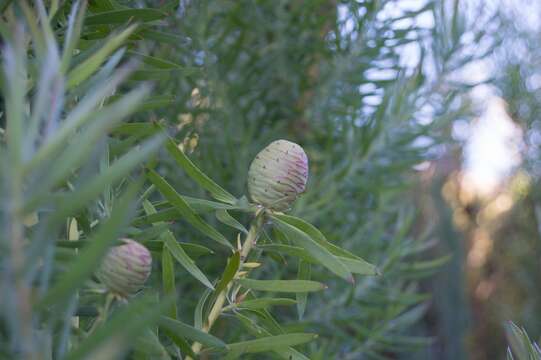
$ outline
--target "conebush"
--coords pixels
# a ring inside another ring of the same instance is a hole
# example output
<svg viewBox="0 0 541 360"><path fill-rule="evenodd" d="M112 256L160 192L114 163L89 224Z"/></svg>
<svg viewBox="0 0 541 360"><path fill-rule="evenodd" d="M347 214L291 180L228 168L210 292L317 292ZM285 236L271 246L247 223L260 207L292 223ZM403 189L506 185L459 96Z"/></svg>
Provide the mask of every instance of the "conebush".
<svg viewBox="0 0 541 360"><path fill-rule="evenodd" d="M39 359L193 359L224 358L339 359L379 358L420 349L431 342L416 325L425 312L427 296L420 292L418 280L432 274L447 257L423 260L419 257L431 248L430 231L417 222L413 187L417 166L437 155L438 145L444 144L449 122L465 111L460 83L445 82L454 65L473 60L461 52L459 10L449 19L434 2L385 18L389 1L299 4L286 2L92 1L1 1L2 77L0 183L1 248L0 353L2 358ZM413 66L404 64L397 49L406 43L416 47L420 56ZM397 25L405 19L413 19L427 13L437 20L433 28ZM426 51L438 70L431 73L424 70Z"/></svg>

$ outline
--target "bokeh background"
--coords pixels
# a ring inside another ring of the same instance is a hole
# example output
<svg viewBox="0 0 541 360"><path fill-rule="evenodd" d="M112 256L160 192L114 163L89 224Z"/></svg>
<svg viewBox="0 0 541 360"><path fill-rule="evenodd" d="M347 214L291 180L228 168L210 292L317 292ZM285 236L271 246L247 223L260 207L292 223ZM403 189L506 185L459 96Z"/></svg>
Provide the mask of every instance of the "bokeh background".
<svg viewBox="0 0 541 360"><path fill-rule="evenodd" d="M470 63L457 74L457 78L471 85L468 96L471 101L470 115L452 122L451 135L457 147L447 149L446 155L421 170L423 178L429 179L429 187L437 184L431 200L427 200L426 221L433 221L434 209L438 214L442 246L453 253L453 260L427 285L434 296L432 306L426 319L428 328L436 331L438 339L429 358L457 358L490 359L501 358L506 343L502 326L505 321L511 320L521 324L538 340L540 335L538 318L539 310L540 241L539 172L539 133L537 114L539 99L538 69L536 52L539 47L540 3L531 1L473 1L461 3L467 7L466 17L475 23L484 23L486 34L475 51L487 51L483 46L493 42L493 46L482 59ZM444 203L448 211L436 210Z"/></svg>

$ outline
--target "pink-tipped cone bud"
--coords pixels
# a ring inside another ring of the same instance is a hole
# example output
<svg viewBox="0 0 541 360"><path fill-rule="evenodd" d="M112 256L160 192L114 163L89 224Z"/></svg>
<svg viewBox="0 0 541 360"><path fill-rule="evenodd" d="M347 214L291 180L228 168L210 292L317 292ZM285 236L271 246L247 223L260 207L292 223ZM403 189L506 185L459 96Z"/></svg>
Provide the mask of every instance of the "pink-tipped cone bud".
<svg viewBox="0 0 541 360"><path fill-rule="evenodd" d="M285 140L278 140L271 143L259 153L251 163L248 174L248 189L251 199L255 202L262 205L267 208L275 210L282 211L289 209L299 194L304 192L308 176L308 158L302 147L292 142Z"/></svg>
<svg viewBox="0 0 541 360"><path fill-rule="evenodd" d="M112 293L125 298L136 293L143 287L151 272L152 259L149 250L141 244L131 239L121 239L125 244L111 248L105 257L96 275L101 282L105 284Z"/></svg>

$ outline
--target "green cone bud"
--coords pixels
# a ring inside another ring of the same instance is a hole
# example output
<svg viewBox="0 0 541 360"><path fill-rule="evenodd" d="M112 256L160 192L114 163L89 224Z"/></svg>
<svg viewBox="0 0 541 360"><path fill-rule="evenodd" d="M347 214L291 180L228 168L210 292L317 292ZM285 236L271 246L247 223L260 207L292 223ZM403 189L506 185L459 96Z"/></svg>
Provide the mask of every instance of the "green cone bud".
<svg viewBox="0 0 541 360"><path fill-rule="evenodd" d="M260 152L251 163L248 174L248 190L252 201L262 205L267 208L282 211L289 209L300 193L304 192L308 176L308 158L302 147L292 142L285 140L278 140L273 142Z"/></svg>
<svg viewBox="0 0 541 360"><path fill-rule="evenodd" d="M149 250L141 244L131 239L122 239L125 244L111 248L105 257L96 275L101 282L105 284L112 293L125 298L138 292L143 286L150 274L152 259Z"/></svg>

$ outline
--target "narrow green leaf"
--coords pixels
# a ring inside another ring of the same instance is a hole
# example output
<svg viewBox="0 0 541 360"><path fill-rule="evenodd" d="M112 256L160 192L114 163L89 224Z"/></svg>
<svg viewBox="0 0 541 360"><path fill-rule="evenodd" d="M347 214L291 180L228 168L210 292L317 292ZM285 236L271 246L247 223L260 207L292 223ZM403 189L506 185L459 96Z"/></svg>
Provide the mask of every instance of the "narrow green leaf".
<svg viewBox="0 0 541 360"><path fill-rule="evenodd" d="M255 207L248 205L244 204L240 202L234 205L219 202L196 198L184 195L182 195L185 200L191 206L197 211L201 213L209 212L220 209L232 210L236 210L249 212L253 212L255 209ZM170 204L166 203L168 202L162 201L155 204L157 208L162 208Z"/></svg>
<svg viewBox="0 0 541 360"><path fill-rule="evenodd" d="M278 244L272 243L274 244L265 244L257 245L257 248L267 252L278 253L284 254L296 257L310 263L317 264L317 260L312 257L306 250L300 247L296 246L282 244Z"/></svg>
<svg viewBox="0 0 541 360"><path fill-rule="evenodd" d="M518 360L527 359L541 359L541 351L539 347L535 342L533 344L524 328L519 327L509 320L505 325L505 331L507 340L509 344L508 354L514 355Z"/></svg>
<svg viewBox="0 0 541 360"><path fill-rule="evenodd" d="M375 265L371 264L360 257L353 254L348 251L337 246L329 242L321 232L313 225L299 218L282 214L277 214L276 217L298 228L306 233L314 240L327 249L341 261L353 273L368 275L377 275L379 272Z"/></svg>
<svg viewBox="0 0 541 360"><path fill-rule="evenodd" d="M128 54L136 58L140 58L145 64L150 65L157 68L164 69L182 69L181 65L171 62L171 61L156 57L147 55L133 51L129 51Z"/></svg>
<svg viewBox="0 0 541 360"><path fill-rule="evenodd" d="M362 259L354 259L342 257L336 257L353 273L364 275L380 275L378 268L374 265L369 263Z"/></svg>
<svg viewBox="0 0 541 360"><path fill-rule="evenodd" d="M202 329L203 325L203 309L204 311L205 304L208 298L211 294L212 292L211 290L207 288L204 292L202 296L200 298L196 306L194 313L194 326L198 329Z"/></svg>
<svg viewBox="0 0 541 360"><path fill-rule="evenodd" d="M258 316L261 321L269 330L273 335L277 335L284 334L286 333L278 322L272 315L269 311L268 309L260 309L258 310L248 310L253 312L256 316Z"/></svg>
<svg viewBox="0 0 541 360"><path fill-rule="evenodd" d="M153 40L164 43L170 44L176 46L183 43L186 43L187 41L186 37L183 37L176 34L165 32L158 31L153 29L148 26L144 27L142 26L140 30L136 34L147 40Z"/></svg>
<svg viewBox="0 0 541 360"><path fill-rule="evenodd" d="M43 137L42 129L45 124L55 124L60 123L61 107L65 100L64 93L64 79L63 75L60 71L60 64L58 54L54 51L48 51L46 57L40 70L39 78L36 83L34 96L31 115L25 129L25 142L33 144L39 143Z"/></svg>
<svg viewBox="0 0 541 360"><path fill-rule="evenodd" d="M259 299L246 300L237 305L237 307L242 308L254 310L257 309L261 309L276 306L287 306L294 305L297 303L294 299L284 298L257 298Z"/></svg>
<svg viewBox="0 0 541 360"><path fill-rule="evenodd" d="M247 229L224 209L220 209L215 212L216 216L217 219L224 224L238 230L243 233L247 234L248 233Z"/></svg>
<svg viewBox="0 0 541 360"><path fill-rule="evenodd" d="M307 234L298 228L278 218L273 216L273 219L281 231L292 241L302 247L322 265L337 275L352 283L354 282L352 274L344 264L333 255L325 248L315 241Z"/></svg>
<svg viewBox="0 0 541 360"><path fill-rule="evenodd" d="M132 202L135 196L137 188L133 185L116 203L110 218L104 222L104 223L89 240L89 245L82 250L75 260L67 269L53 286L44 296L39 303L39 307L54 305L60 306L74 291L83 285L85 280L93 273L110 246L121 234L122 226L126 225L129 216L131 212Z"/></svg>
<svg viewBox="0 0 541 360"><path fill-rule="evenodd" d="M240 264L240 254L237 250L228 260L228 262L225 268L221 279L216 287L215 294L219 294L221 292L226 289L227 285L232 281L239 268Z"/></svg>
<svg viewBox="0 0 541 360"><path fill-rule="evenodd" d="M266 337L273 335L270 331L258 324L257 324L249 318L245 316L240 313L235 314L239 320L250 333L257 338L261 338ZM274 352L279 355L282 359L287 360L310 360L301 353L291 347L288 348L284 348L274 349Z"/></svg>
<svg viewBox="0 0 541 360"><path fill-rule="evenodd" d="M99 25L120 24L128 22L148 22L158 20L166 17L168 15L161 11L154 9L147 8L145 9L135 9L117 10L102 12L95 15L87 16L85 20L85 25Z"/></svg>
<svg viewBox="0 0 541 360"><path fill-rule="evenodd" d="M70 71L68 76L67 87L69 89L79 84L85 80L96 71L107 58L112 53L125 42L126 39L132 34L136 27L132 25L120 33L106 40L104 45L90 57ZM88 23L88 18L86 20Z"/></svg>
<svg viewBox="0 0 541 360"><path fill-rule="evenodd" d="M180 219L182 216L177 210L176 208L169 208L164 210L163 210L153 214L144 215L139 217L134 220L134 224L138 225L158 223L161 222L168 222ZM193 210L197 213L195 209Z"/></svg>
<svg viewBox="0 0 541 360"><path fill-rule="evenodd" d="M297 278L300 280L310 280L311 276L311 268L310 264L303 261L304 260L299 260L298 269L298 273ZM305 292L296 294L297 304L297 308L299 320L302 320L304 313L306 309L307 298L308 294Z"/></svg>
<svg viewBox="0 0 541 360"><path fill-rule="evenodd" d="M166 148L170 154L175 160L186 172L191 178L208 191L215 199L232 205L236 203L237 199L232 195L213 181L191 162L191 160L181 151L173 140L174 139L169 139L166 145Z"/></svg>
<svg viewBox="0 0 541 360"><path fill-rule="evenodd" d="M217 202L194 198L187 196L181 195L182 197L194 211L198 214L210 212L216 210L234 210L232 209L244 210L244 208ZM182 218L181 212L180 214L175 207L167 208L159 211L155 214L146 215L135 219L135 224L147 224L162 221L173 221Z"/></svg>
<svg viewBox="0 0 541 360"><path fill-rule="evenodd" d="M243 279L237 281L244 287L249 289L262 291L283 292L309 292L320 291L326 289L326 285L315 281L303 280L263 280Z"/></svg>
<svg viewBox="0 0 541 360"><path fill-rule="evenodd" d="M184 217L188 222L203 233L221 244L233 249L233 247L224 236L201 219L186 202L176 191L172 186L168 183L153 170L150 170L147 175L149 179L158 189L162 194Z"/></svg>
<svg viewBox="0 0 541 360"><path fill-rule="evenodd" d="M162 327L160 330L163 333L168 337L179 347L183 354L192 357L194 360L196 357L195 353L192 351L191 347L187 341L182 337L175 332L169 330Z"/></svg>
<svg viewBox="0 0 541 360"><path fill-rule="evenodd" d="M47 13L44 2L40 1L35 3L35 8L38 14L40 22L40 27L41 31L44 35L48 47L57 46L55 36L49 20L49 16ZM58 8L58 4L55 4L54 0L49 9L52 15Z"/></svg>
<svg viewBox="0 0 541 360"><path fill-rule="evenodd" d="M110 153L113 158L120 156L129 152L136 144L138 139L134 137L129 137L124 139L117 139L111 138L110 144L109 149L110 147ZM141 196L141 201L148 196L143 193ZM150 185L152 191L156 188L152 185Z"/></svg>
<svg viewBox="0 0 541 360"><path fill-rule="evenodd" d="M195 264L191 258L186 254L182 248L178 243L171 232L167 231L163 236L166 245L175 259L193 276L208 288L212 289L214 288L210 282L204 274Z"/></svg>
<svg viewBox="0 0 541 360"><path fill-rule="evenodd" d="M299 218L293 216L282 214L275 214L274 216L280 220L289 224L299 229L307 234L314 240L331 252L333 255L338 256L360 260L362 259L346 250L339 247L329 242L326 238L316 227L309 223Z"/></svg>
<svg viewBox="0 0 541 360"><path fill-rule="evenodd" d="M128 66L117 70L113 77L109 79L101 86L95 90L85 95L73 110L69 113L61 126L48 141L45 145L41 147L35 155L29 160L24 169L25 173L29 171L34 167L41 164L46 160L54 155L68 144L76 130L89 122L100 118L100 114L96 114L95 110L99 103L113 91L127 76L131 70ZM140 94L140 90L134 90L130 94L125 96L124 106L115 108L115 114L119 112L119 109L132 109L131 101L135 99L134 104L139 103L146 94Z"/></svg>
<svg viewBox="0 0 541 360"><path fill-rule="evenodd" d="M133 136L137 138L146 137L162 130L157 126L153 123L149 122L139 123L135 123L131 122L129 123L123 123L119 125L112 129L112 134L117 135L122 135ZM109 100L114 100L115 98L113 97Z"/></svg>
<svg viewBox="0 0 541 360"><path fill-rule="evenodd" d="M3 76L3 97L6 114L4 116L6 120L5 127L7 134L7 149L6 154L11 169L19 169L23 156L22 150L25 148L22 143L24 132L25 96L26 93L25 84L27 76L26 69L26 52L23 29L24 28L20 27L13 32L13 40L3 46L2 54Z"/></svg>
<svg viewBox="0 0 541 360"><path fill-rule="evenodd" d="M126 52L126 48L122 47L113 52L96 71L95 73L91 75L88 79L76 86L70 93L70 98L75 98L83 95L89 92L95 91L101 87L108 78L112 77L114 73L120 69L119 65ZM116 99L121 98L123 92L119 92L115 89L114 93L109 93L105 99L100 103L100 107L109 102L111 98ZM88 55L84 52L78 54L74 59L79 63L73 65L74 67L82 63L93 55L94 52ZM133 74L137 66L135 62L131 61L126 64L133 68L129 75ZM88 57L86 59L82 59L83 55ZM99 48L94 50L99 52ZM116 93L119 95L112 95Z"/></svg>
<svg viewBox="0 0 541 360"><path fill-rule="evenodd" d="M131 81L162 81L170 79L173 77L187 77L195 74L200 71L196 68L192 68L184 67L185 68L165 69L144 69L135 71L130 78Z"/></svg>
<svg viewBox="0 0 541 360"><path fill-rule="evenodd" d="M297 257L307 262L314 264L320 263L315 259L304 249L300 247L281 244L265 244L257 246L264 251L280 253ZM363 275L378 275L379 273L375 266L361 259L360 260L336 256L350 271L350 272Z"/></svg>
<svg viewBox="0 0 541 360"><path fill-rule="evenodd" d="M147 359L160 360L170 360L171 358L165 348L161 343L158 337L150 328L146 328L142 335L137 339L134 348L134 352L133 356L135 360L143 360Z"/></svg>
<svg viewBox="0 0 541 360"><path fill-rule="evenodd" d="M201 270L195 265L194 261L190 258L179 244L173 234L170 230L166 230L162 235L162 239L166 247L171 253L171 254L179 263L182 266L193 276L198 280L211 289L213 289L213 286ZM147 200L143 201L143 205L147 214L155 213L156 211L152 204Z"/></svg>
<svg viewBox="0 0 541 360"><path fill-rule="evenodd" d="M26 24L32 36L31 37L37 54L39 58L43 58L45 55L47 46L46 43L45 35L40 28L38 20L38 14L35 12L33 7L30 7L28 3L21 1L19 5L25 16Z"/></svg>
<svg viewBox="0 0 541 360"><path fill-rule="evenodd" d="M293 346L303 344L311 341L317 338L317 334L305 333L288 333L290 334L279 335L260 338L258 339L228 344L230 353L236 356L248 353L255 353L271 351L285 347Z"/></svg>
<svg viewBox="0 0 541 360"><path fill-rule="evenodd" d="M210 255L214 254L214 251L204 246L198 244L181 242L183 243L179 243L180 245L185 251L189 257L193 259L201 256Z"/></svg>
<svg viewBox="0 0 541 360"><path fill-rule="evenodd" d="M179 5L178 1L176 0L166 0L168 1L164 1L160 7L160 8L162 11L171 12L175 11L175 10Z"/></svg>
<svg viewBox="0 0 541 360"><path fill-rule="evenodd" d="M178 335L193 341L198 342L204 345L220 348L227 348L227 345L223 341L218 338L200 330L196 328L183 323L177 320L162 316L159 321L159 327L171 332L178 334Z"/></svg>
<svg viewBox="0 0 541 360"><path fill-rule="evenodd" d="M163 138L160 134L155 137L148 140L141 146L131 151L118 160L104 172L93 178L78 188L77 196L72 196L72 193L57 198L60 202L54 213L54 219L60 219L74 213L103 191L108 184L113 184L128 174L136 166L144 161L149 156L158 149L162 142ZM25 210L27 212L33 211L35 206L39 202L39 198L33 202L29 201Z"/></svg>
<svg viewBox="0 0 541 360"><path fill-rule="evenodd" d="M162 268L162 276L163 290L164 294L168 295L172 294L176 295L175 274L175 269L173 260L170 252L167 247L168 246L163 246L162 255L162 262L161 260ZM168 316L174 319L177 319L177 307L175 301L172 305L168 312Z"/></svg>
<svg viewBox="0 0 541 360"><path fill-rule="evenodd" d="M95 146L97 141L104 137L112 126L123 120L123 118L131 113L131 105L140 100L146 95L148 89L142 88L135 92L130 94L116 103L109 106L96 113L97 119L81 132L78 134L74 134L72 141L55 159L55 171L51 174L43 179L41 185L44 187L54 186L61 182L75 170L87 159L92 150ZM163 139L158 142L163 142Z"/></svg>
<svg viewBox="0 0 541 360"><path fill-rule="evenodd" d="M149 97L144 101L139 104L136 109L137 112L147 111L150 110L163 108L174 104L177 99L173 96L169 95L163 95L159 96L153 96Z"/></svg>
<svg viewBox="0 0 541 360"><path fill-rule="evenodd" d="M111 0L93 0L90 5L92 12L99 13L107 11L110 11L115 9L115 3Z"/></svg>
<svg viewBox="0 0 541 360"><path fill-rule="evenodd" d="M154 240L160 237L168 228L168 224L164 223L155 223L154 226L145 229L141 231L141 230L135 228L131 231L126 231L128 235L137 240L141 241L141 242Z"/></svg>
<svg viewBox="0 0 541 360"><path fill-rule="evenodd" d="M74 50L80 38L81 31L83 24L87 4L86 0L75 2L75 4L72 7L68 22L68 27L65 36L64 46L63 51L61 63L61 71L65 74L69 68L72 56L73 56Z"/></svg>

